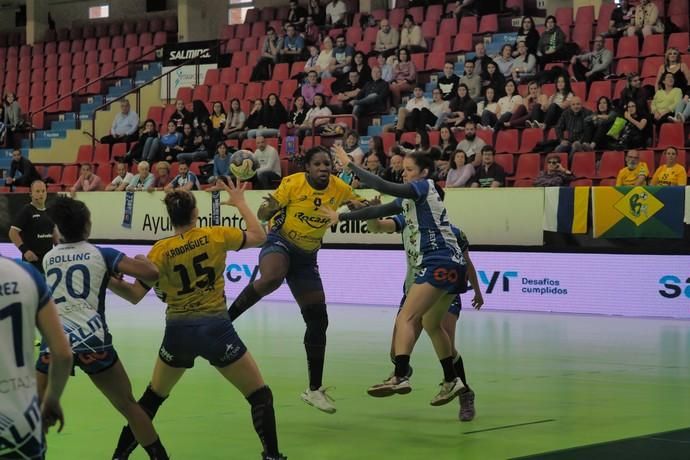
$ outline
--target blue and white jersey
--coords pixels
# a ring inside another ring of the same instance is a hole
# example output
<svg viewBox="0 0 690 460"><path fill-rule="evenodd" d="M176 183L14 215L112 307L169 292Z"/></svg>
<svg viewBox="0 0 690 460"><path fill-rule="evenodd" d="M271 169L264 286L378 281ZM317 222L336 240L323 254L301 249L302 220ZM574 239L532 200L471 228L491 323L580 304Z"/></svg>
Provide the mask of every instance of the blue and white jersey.
<svg viewBox="0 0 690 460"><path fill-rule="evenodd" d="M99 352L112 347L110 335L105 321L105 294L111 274L115 273L118 265L123 256L122 252L109 248L99 248L85 241L75 243L66 243L60 244L47 253L43 260L45 274L52 291L65 332L75 353L90 353Z"/></svg>
<svg viewBox="0 0 690 460"><path fill-rule="evenodd" d="M429 265L431 261L447 261L465 265L465 261L447 216L447 211L440 196L435 187L433 180L427 179L410 183L418 196L414 199L397 199L403 210L404 225L402 229L403 241L407 257L416 272Z"/></svg>
<svg viewBox="0 0 690 460"><path fill-rule="evenodd" d="M34 458L40 456L44 451L40 412L37 394L34 363L34 345L37 313L50 301L50 293L40 273L33 267L27 264L0 257L0 458Z"/></svg>

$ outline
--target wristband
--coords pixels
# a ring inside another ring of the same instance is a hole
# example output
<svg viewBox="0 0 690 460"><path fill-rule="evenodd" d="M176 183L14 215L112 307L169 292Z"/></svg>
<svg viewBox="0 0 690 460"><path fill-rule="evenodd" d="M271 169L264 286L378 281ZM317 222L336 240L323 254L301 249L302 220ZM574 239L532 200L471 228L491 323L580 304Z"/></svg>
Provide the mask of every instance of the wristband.
<svg viewBox="0 0 690 460"><path fill-rule="evenodd" d="M21 244L18 248L19 250L22 254L23 255L30 250L24 245L26 244Z"/></svg>

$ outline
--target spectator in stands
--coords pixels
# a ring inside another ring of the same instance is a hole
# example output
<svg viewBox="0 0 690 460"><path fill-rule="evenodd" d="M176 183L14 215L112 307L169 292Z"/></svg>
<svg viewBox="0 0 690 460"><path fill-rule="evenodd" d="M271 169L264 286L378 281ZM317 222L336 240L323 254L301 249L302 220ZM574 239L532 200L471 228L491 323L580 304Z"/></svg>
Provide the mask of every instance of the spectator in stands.
<svg viewBox="0 0 690 460"><path fill-rule="evenodd" d="M333 55L336 62L332 62L330 69L330 74L337 78L348 73L351 68L354 54L354 49L350 46L346 44L346 36L341 34L336 39L336 46L333 50Z"/></svg>
<svg viewBox="0 0 690 460"><path fill-rule="evenodd" d="M675 147L667 147L663 154L665 164L660 165L655 172L651 180L650 185L655 186L683 186L687 185L687 174L683 165L677 163L678 152Z"/></svg>
<svg viewBox="0 0 690 460"><path fill-rule="evenodd" d="M635 8L630 3L628 0L621 0L616 6L616 8L612 11L609 23L609 28L605 35L607 37L611 37L615 39L620 38L628 28L634 15Z"/></svg>
<svg viewBox="0 0 690 460"><path fill-rule="evenodd" d="M499 72L497 64L492 61L487 64L484 73L483 71L481 76L482 82L482 88L492 87L494 89L495 93L498 98L503 97L505 94L504 90L506 81L504 76Z"/></svg>
<svg viewBox="0 0 690 460"><path fill-rule="evenodd" d="M537 61L535 55L531 53L528 47L524 41L520 41L517 45L517 56L514 60L511 71L513 80L519 83L524 83L533 79L536 75L536 65Z"/></svg>
<svg viewBox="0 0 690 460"><path fill-rule="evenodd" d="M156 176L154 182L154 190L161 191L166 187L171 180L170 173L171 164L165 161L161 161L156 164Z"/></svg>
<svg viewBox="0 0 690 460"><path fill-rule="evenodd" d="M664 73L671 73L674 77L675 87L680 89L684 94L688 94L688 82L690 79L690 70L686 64L681 60L680 51L676 48L672 47L666 50L664 63L659 68L657 75L656 89L659 90L662 86L662 81Z"/></svg>
<svg viewBox="0 0 690 460"><path fill-rule="evenodd" d="M524 16L522 20L521 25L517 33L517 40L518 47L521 42L524 42L530 55L537 55L539 40L540 37L535 25L534 20L531 16Z"/></svg>
<svg viewBox="0 0 690 460"><path fill-rule="evenodd" d="M257 136L256 141L256 147L254 155L258 162L259 166L256 172L254 184L257 189L273 189L273 181L279 181L281 177L281 166L278 151L272 146L268 144L263 136Z"/></svg>
<svg viewBox="0 0 690 460"><path fill-rule="evenodd" d="M282 45L279 51L279 62L288 63L292 63L301 60L304 54L304 40L302 36L296 33L295 25L289 24L286 27L286 34L282 41Z"/></svg>
<svg viewBox="0 0 690 460"><path fill-rule="evenodd" d="M287 111L279 99L277 94L273 93L268 95L267 102L262 109L262 124L256 129L250 129L247 134L247 138L254 138L259 136L268 137L278 137L280 126L288 121L288 115Z"/></svg>
<svg viewBox="0 0 690 460"><path fill-rule="evenodd" d="M406 154L409 154L417 152L420 153L430 153L431 146L429 137L428 133L424 130L417 130L415 133L415 139L413 145L407 142L403 143L401 146L401 151ZM440 152L438 156L440 157Z"/></svg>
<svg viewBox="0 0 690 460"><path fill-rule="evenodd" d="M680 123L685 123L686 120L690 119L690 96L685 95L681 100L676 107L674 116L671 120Z"/></svg>
<svg viewBox="0 0 690 460"><path fill-rule="evenodd" d="M450 161L448 172L446 176L445 187L450 188L466 187L475 174L475 169L473 165L468 162L467 156L463 150L457 147Z"/></svg>
<svg viewBox="0 0 690 460"><path fill-rule="evenodd" d="M400 39L399 33L397 29L391 27L388 19L383 18L380 22L378 32L377 32L374 50L386 57L393 55L398 46Z"/></svg>
<svg viewBox="0 0 690 460"><path fill-rule="evenodd" d="M319 51L318 47L314 45L309 47L310 53L310 57L305 64L304 70L307 75L312 71L316 72L318 77L323 78L330 78L330 68L335 63L333 51L333 43L331 37L326 37L323 42L323 50Z"/></svg>
<svg viewBox="0 0 690 460"><path fill-rule="evenodd" d="M492 128L497 124L499 113L499 109L498 102L495 96L494 88L489 86L485 90L484 99L477 104L477 116L480 120L477 126L480 129Z"/></svg>
<svg viewBox="0 0 690 460"><path fill-rule="evenodd" d="M314 103L308 112L302 125L298 127L297 134L302 138L307 135L312 135L312 126L316 127L316 132L320 133L325 125L329 124L329 119L325 118L317 120L315 119L318 117L330 116L332 113L329 107L325 105L325 96L322 94L317 94L314 98Z"/></svg>
<svg viewBox="0 0 690 460"><path fill-rule="evenodd" d="M4 104L0 103L0 145L4 145L5 143L7 130L7 126L4 122Z"/></svg>
<svg viewBox="0 0 690 460"><path fill-rule="evenodd" d="M167 126L167 133L160 137L160 150L159 157L164 159L169 162L174 161L179 153L183 150L181 144L183 134L177 132L175 123L171 121Z"/></svg>
<svg viewBox="0 0 690 460"><path fill-rule="evenodd" d="M360 166L363 165L364 156L365 156L360 146L360 140L359 136L357 132L353 130L348 130L343 137L343 148L356 164Z"/></svg>
<svg viewBox="0 0 690 460"><path fill-rule="evenodd" d="M481 152L482 160L481 166L477 170L471 181L471 188L494 188L503 187L505 182L505 171L500 165L495 162L495 151L493 147L487 145L483 147Z"/></svg>
<svg viewBox="0 0 690 460"><path fill-rule="evenodd" d="M308 15L312 17L316 26L321 26L325 25L325 10L321 4L320 0L308 0L307 9Z"/></svg>
<svg viewBox="0 0 690 460"><path fill-rule="evenodd" d="M212 101L212 112L210 115L210 120L213 130L220 134L224 128L227 121L227 115L223 106L220 101Z"/></svg>
<svg viewBox="0 0 690 460"><path fill-rule="evenodd" d="M540 102L542 99L541 89L539 85L536 81L531 81L528 85L528 94L523 99L523 105L515 110L510 120L510 125L517 128L521 128L526 126L533 127L534 125L532 120L541 121L539 118L541 112Z"/></svg>
<svg viewBox="0 0 690 460"><path fill-rule="evenodd" d="M500 54L494 60L498 67L498 71L507 79L513 78L512 77L513 72L512 72L515 61L512 55L513 51L512 44L507 43L502 46Z"/></svg>
<svg viewBox="0 0 690 460"><path fill-rule="evenodd" d="M191 191L194 190L199 190L200 186L197 176L189 170L189 164L185 162L180 162L178 174L165 188L166 191L181 190Z"/></svg>
<svg viewBox="0 0 690 460"><path fill-rule="evenodd" d="M159 152L159 136L156 127L155 121L151 119L147 119L142 130L136 145L130 149L128 153L123 158L115 157L115 161L123 161L129 165L131 165L133 161L145 160L151 163L155 160ZM171 118L171 123L175 123Z"/></svg>
<svg viewBox="0 0 690 460"><path fill-rule="evenodd" d="M336 113L352 113L352 102L357 96L363 87L363 84L360 80L360 74L354 69L348 73L348 81L343 85L334 90L334 94L330 104Z"/></svg>
<svg viewBox="0 0 690 460"><path fill-rule="evenodd" d="M304 123L309 107L306 103L303 96L299 96L294 99L292 109L288 117L287 126L289 135L295 135L296 131L296 128L300 126Z"/></svg>
<svg viewBox="0 0 690 460"><path fill-rule="evenodd" d="M365 156L365 158L371 155L376 155L379 159L381 164L385 166L387 162L387 158L385 153L383 144L383 140L381 136L373 136L369 138L368 145L369 149Z"/></svg>
<svg viewBox="0 0 690 460"><path fill-rule="evenodd" d="M5 128L10 134L16 132L22 131L25 127L25 122L18 102L14 93L10 92L7 92L4 99L3 106L3 121Z"/></svg>
<svg viewBox="0 0 690 460"><path fill-rule="evenodd" d="M629 36L639 35L646 36L656 33L664 33L664 24L662 19L659 14L658 8L655 3L648 0L640 0L640 2L636 7L627 32Z"/></svg>
<svg viewBox="0 0 690 460"><path fill-rule="evenodd" d="M551 15L546 17L545 25L545 29L540 38L538 45L537 54L542 68L547 64L552 62L565 60L565 49L566 37L563 31L557 24L555 16Z"/></svg>
<svg viewBox="0 0 690 460"><path fill-rule="evenodd" d="M628 104L631 101L635 103L639 111L647 113L647 100L652 98L651 96L642 84L642 79L638 73L631 73L626 76L626 86L622 91L618 103L618 109L621 114L627 110Z"/></svg>
<svg viewBox="0 0 690 460"><path fill-rule="evenodd" d="M610 67L613 60L613 53L604 46L604 38L601 34L594 39L593 51L571 57L572 70L574 77L577 81L586 81L588 90L593 81L597 81L604 80L610 73Z"/></svg>
<svg viewBox="0 0 690 460"><path fill-rule="evenodd" d="M456 0L454 5L452 8L452 13L455 18L459 19L465 16L470 16L477 15L477 11L475 8L476 0Z"/></svg>
<svg viewBox="0 0 690 460"><path fill-rule="evenodd" d="M439 142L438 146L442 152L442 158L445 161L449 161L452 155L456 150L458 143L457 139L448 127L442 127L439 132Z"/></svg>
<svg viewBox="0 0 690 460"><path fill-rule="evenodd" d="M642 148L646 147L650 124L647 115L639 110L637 105L634 101L630 100L622 117L627 121L617 139L611 139L610 142L615 149L624 150Z"/></svg>
<svg viewBox="0 0 690 460"><path fill-rule="evenodd" d="M333 0L328 3L325 10L326 18L326 25L334 28L339 27L345 27L348 25L347 12L347 6L344 1L340 0Z"/></svg>
<svg viewBox="0 0 690 460"><path fill-rule="evenodd" d="M176 125L177 129L181 134L183 127L184 123L193 123L194 115L186 109L184 101L178 99L175 103L175 112L173 113L168 121L173 121Z"/></svg>
<svg viewBox="0 0 690 460"><path fill-rule="evenodd" d="M203 150L207 152L212 152L217 144L218 139L211 127L210 122L206 119L202 119L199 126L194 133L195 137L194 144L198 146L197 150Z"/></svg>
<svg viewBox="0 0 690 460"><path fill-rule="evenodd" d="M228 176L230 169L230 157L228 154L228 150L227 145L223 142L219 142L216 148L216 152L213 158L212 163L213 166L212 175L208 180L208 184L213 184L222 177ZM258 137L257 139L257 146L258 144Z"/></svg>
<svg viewBox="0 0 690 460"><path fill-rule="evenodd" d="M146 161L141 161L137 166L138 170L138 174L133 177L129 184L126 188L127 191L146 191L150 192L154 190L154 182L155 180L153 174L150 173L150 164Z"/></svg>
<svg viewBox="0 0 690 460"><path fill-rule="evenodd" d="M406 105L398 110L398 120L396 130L397 138L399 138L403 131L414 131L423 126L432 125L436 123L436 118L430 110L429 101L424 96L424 89L423 85L418 85L414 88L413 95L408 101Z"/></svg>
<svg viewBox="0 0 690 460"><path fill-rule="evenodd" d="M480 75L485 72L488 64L494 62L492 58L486 54L486 49L485 45L483 41L475 44L475 57L471 60L475 65L475 72ZM467 65L467 62L464 63Z"/></svg>
<svg viewBox="0 0 690 460"><path fill-rule="evenodd" d="M443 73L438 77L437 86L441 92L444 100L450 101L457 92L457 87L460 82L460 77L454 73L454 64L449 61L444 64Z"/></svg>
<svg viewBox="0 0 690 460"><path fill-rule="evenodd" d="M317 46L321 40L321 31L319 27L315 22L315 18L311 15L307 15L306 22L304 33L305 45L313 46Z"/></svg>
<svg viewBox="0 0 690 460"><path fill-rule="evenodd" d="M31 183L42 178L31 161L27 158L23 157L21 151L15 148L12 152L12 159L10 166L9 176L5 180L5 184L24 187L30 187Z"/></svg>
<svg viewBox="0 0 690 460"><path fill-rule="evenodd" d="M403 183L403 157L398 154L393 154L390 159L390 165L385 171L383 175L384 179L390 182L399 183Z"/></svg>
<svg viewBox="0 0 690 460"><path fill-rule="evenodd" d="M438 88L432 89L432 100L429 104L429 111L433 114L435 118L435 122L430 124L426 125L426 130L434 130L440 128L440 123L447 115L450 111L449 105L449 101L443 99L441 90ZM457 88L456 91L457 94Z"/></svg>
<svg viewBox="0 0 690 460"><path fill-rule="evenodd" d="M247 138L248 130L255 130L262 126L264 122L263 117L264 113L263 109L264 105L263 100L257 98L253 103L250 113L245 122L245 126L246 130L242 134L242 138Z"/></svg>
<svg viewBox="0 0 690 460"><path fill-rule="evenodd" d="M591 115L586 118L584 144L585 150L589 151L606 149L609 145L609 139L607 134L613 125L617 117L617 114L608 97L603 96L598 99L596 109Z"/></svg>
<svg viewBox="0 0 690 460"><path fill-rule="evenodd" d="M473 100L478 101L483 96L483 89L481 76L481 72L476 70L476 65L475 61L466 61L464 65L464 75L459 80L459 84L464 84L467 86L470 96ZM453 93L453 98L457 93L457 88L455 93Z"/></svg>
<svg viewBox="0 0 690 460"><path fill-rule="evenodd" d="M289 8L287 20L287 24L294 26L298 32L304 32L306 23L307 15L307 10L303 7L299 6L298 0L289 0Z"/></svg>
<svg viewBox="0 0 690 460"><path fill-rule="evenodd" d="M313 104L314 96L317 94L322 94L324 91L323 85L318 81L318 76L316 71L313 70L308 73L306 82L302 84L300 91L301 96L304 97L307 104L311 105Z"/></svg>
<svg viewBox="0 0 690 460"><path fill-rule="evenodd" d="M410 53L426 52L427 48L427 45L422 33L421 27L415 24L412 15L405 15L400 34L400 38L399 49L406 49Z"/></svg>
<svg viewBox="0 0 690 460"><path fill-rule="evenodd" d="M207 149L203 142L203 136L201 136L199 130L195 130L190 123L185 123L183 128L182 137L180 141L180 146L176 149L182 153L190 153ZM221 138L215 133L211 136L215 139Z"/></svg>
<svg viewBox="0 0 690 460"><path fill-rule="evenodd" d="M375 66L372 70L372 81L365 84L355 100L352 102L353 108L353 114L357 116L373 113L381 113L386 111L387 104L389 93L389 87L388 83L381 79L381 69Z"/></svg>
<svg viewBox="0 0 690 460"><path fill-rule="evenodd" d="M543 123L537 121L535 125L546 130L557 124L564 110L565 110L569 107L574 96L571 89L570 83L566 77L561 75L556 79L556 90L554 94L550 96L546 102L546 108L543 114ZM540 104L540 108L544 108L544 104Z"/></svg>
<svg viewBox="0 0 690 460"><path fill-rule="evenodd" d="M229 107L230 107L227 117L227 121L223 129L222 133L225 138L232 139L237 139L241 137L246 119L246 114L242 111L239 99L235 98L230 101Z"/></svg>
<svg viewBox="0 0 690 460"><path fill-rule="evenodd" d="M456 97L450 102L449 107L450 112L445 118L442 123L444 123L451 127L456 127L465 126L466 122L477 112L477 104L469 95L467 86L464 83L459 84Z"/></svg>
<svg viewBox="0 0 690 460"><path fill-rule="evenodd" d="M364 84L371 80L371 69L367 62L364 54L360 51L356 51L353 58L353 65L351 69L355 71L359 74L361 83Z"/></svg>
<svg viewBox="0 0 690 460"><path fill-rule="evenodd" d="M253 70L251 77L251 81L264 81L270 79L273 67L277 60L280 52L283 46L283 39L278 35L273 27L268 27L261 51L261 56Z"/></svg>
<svg viewBox="0 0 690 460"><path fill-rule="evenodd" d="M139 127L139 116L133 111L131 109L129 100L125 99L120 101L120 107L121 111L115 117L111 127L110 134L105 136L100 141L105 144L113 144L117 143L132 142L136 140Z"/></svg>
<svg viewBox="0 0 690 460"><path fill-rule="evenodd" d="M593 114L589 109L583 107L582 101L578 96L573 97L569 108L564 110L555 128L557 138L561 140L560 145L556 148L555 152L567 152L571 154L575 152L590 150L590 146L585 144L586 119Z"/></svg>
<svg viewBox="0 0 690 460"><path fill-rule="evenodd" d="M546 159L547 167L546 171L541 171L535 179L533 183L534 187L556 187L567 186L574 178L573 173L561 164L560 156L556 153L552 153L547 155Z"/></svg>
<svg viewBox="0 0 690 460"><path fill-rule="evenodd" d="M476 126L474 121L470 120L469 119L465 125L465 138L459 142L456 148L465 152L468 161L471 161L474 167L478 168L481 163L482 159L481 151L486 145L485 141L476 135Z"/></svg>
<svg viewBox="0 0 690 460"><path fill-rule="evenodd" d="M388 61L393 58L388 59L381 54L377 54L377 62L378 66L381 70L382 77L381 78L388 83L393 82L393 65Z"/></svg>
<svg viewBox="0 0 690 460"><path fill-rule="evenodd" d="M127 169L127 165L124 163L117 163L117 173L115 177L112 181L105 189L107 191L124 191L131 181L133 176Z"/></svg>
<svg viewBox="0 0 690 460"><path fill-rule="evenodd" d="M499 113L497 122L494 129L499 130L505 128L512 128L510 121L513 115L524 103L522 96L518 94L515 82L510 80L505 83L504 90L505 95L498 100Z"/></svg>
<svg viewBox="0 0 690 460"><path fill-rule="evenodd" d="M636 149L632 149L627 152L625 159L626 161L626 166L619 171L616 180L616 186L638 186L646 184L649 174L649 170L647 164L640 160L640 154Z"/></svg>
<svg viewBox="0 0 690 460"><path fill-rule="evenodd" d="M364 168L371 173L383 178L386 172L385 169L381 163L380 158L376 155L368 155L364 163Z"/></svg>
<svg viewBox="0 0 690 460"><path fill-rule="evenodd" d="M682 92L680 88L675 87L675 79L673 73L667 72L662 77L663 80L662 89L657 90L652 101L651 108L655 123L658 126L664 123L671 121L675 114L675 109L683 98Z"/></svg>
<svg viewBox="0 0 690 460"><path fill-rule="evenodd" d="M201 126L202 122L208 122L210 117L210 113L204 101L197 99L192 101L192 113L193 115L192 126L196 128Z"/></svg>
<svg viewBox="0 0 690 460"><path fill-rule="evenodd" d="M104 191L105 185L99 176L93 173L93 168L91 164L82 164L80 168L80 174L77 180L70 190L72 197L79 191Z"/></svg>

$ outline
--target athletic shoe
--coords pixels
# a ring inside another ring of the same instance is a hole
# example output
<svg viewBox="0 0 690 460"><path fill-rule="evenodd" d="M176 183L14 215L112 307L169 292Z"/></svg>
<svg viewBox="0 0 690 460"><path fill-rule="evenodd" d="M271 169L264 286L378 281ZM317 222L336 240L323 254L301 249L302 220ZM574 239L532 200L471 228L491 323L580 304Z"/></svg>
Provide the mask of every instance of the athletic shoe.
<svg viewBox="0 0 690 460"><path fill-rule="evenodd" d="M545 129L545 127L546 127L544 123L536 121L536 122L533 123L537 125L535 126L541 129Z"/></svg>
<svg viewBox="0 0 690 460"><path fill-rule="evenodd" d="M370 396L377 397L387 397L396 394L409 394L412 390L408 378L404 377L400 378L393 376L383 382L383 383L374 385L367 390L367 392Z"/></svg>
<svg viewBox="0 0 690 460"><path fill-rule="evenodd" d="M412 366L408 366L408 372L405 378L409 380L412 376L413 374L413 370ZM393 371L386 380L388 380L394 377L394 371Z"/></svg>
<svg viewBox="0 0 690 460"><path fill-rule="evenodd" d="M463 389L465 390L461 390L459 396L460 407L459 416L459 420L464 422L473 420L476 414L474 404L475 395L473 391L466 388Z"/></svg>
<svg viewBox="0 0 690 460"><path fill-rule="evenodd" d="M270 456L264 453L262 453L262 460L287 460L287 457L282 454L278 454L278 456Z"/></svg>
<svg viewBox="0 0 690 460"><path fill-rule="evenodd" d="M306 403L324 412L331 414L335 413L336 411L333 398L326 394L327 388L322 387L317 390L306 389L301 395L301 399Z"/></svg>
<svg viewBox="0 0 690 460"><path fill-rule="evenodd" d="M449 382L444 382L440 384L441 388L438 394L434 397L430 403L433 406L441 406L447 404L453 400L458 394L461 390L465 388L460 378L456 377L455 381Z"/></svg>
<svg viewBox="0 0 690 460"><path fill-rule="evenodd" d="M526 120L525 123L528 128L533 128L535 127L535 123L531 120Z"/></svg>

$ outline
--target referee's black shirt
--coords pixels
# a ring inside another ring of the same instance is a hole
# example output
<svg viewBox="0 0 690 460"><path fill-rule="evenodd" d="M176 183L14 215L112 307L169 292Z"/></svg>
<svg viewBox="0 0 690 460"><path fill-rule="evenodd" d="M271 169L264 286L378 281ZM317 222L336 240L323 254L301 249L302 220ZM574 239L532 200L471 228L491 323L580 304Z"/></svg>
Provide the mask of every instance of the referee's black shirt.
<svg viewBox="0 0 690 460"><path fill-rule="evenodd" d="M12 226L19 231L24 244L25 248L35 253L39 260L32 264L43 273L42 261L45 254L53 248L53 236L54 224L52 220L48 215L46 209L40 210L30 203L23 207L13 222Z"/></svg>

